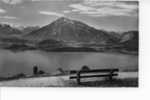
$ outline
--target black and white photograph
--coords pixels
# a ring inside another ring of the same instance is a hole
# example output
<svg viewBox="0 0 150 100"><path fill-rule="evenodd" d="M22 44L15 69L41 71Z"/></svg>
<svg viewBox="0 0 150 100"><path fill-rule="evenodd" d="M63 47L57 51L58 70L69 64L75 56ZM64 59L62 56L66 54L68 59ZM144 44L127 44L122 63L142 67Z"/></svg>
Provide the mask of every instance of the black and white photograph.
<svg viewBox="0 0 150 100"><path fill-rule="evenodd" d="M0 87L110 87L139 87L139 78L138 74L139 70L139 1L131 1L91 0L0 0Z"/></svg>

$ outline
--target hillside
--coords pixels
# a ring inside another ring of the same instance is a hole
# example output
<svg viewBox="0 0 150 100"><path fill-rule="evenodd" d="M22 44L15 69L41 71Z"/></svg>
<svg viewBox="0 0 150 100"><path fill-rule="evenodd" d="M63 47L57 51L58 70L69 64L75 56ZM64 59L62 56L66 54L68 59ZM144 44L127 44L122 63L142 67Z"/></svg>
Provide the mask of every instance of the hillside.
<svg viewBox="0 0 150 100"><path fill-rule="evenodd" d="M128 32L124 32L121 38L121 41L120 42L126 50L134 51L138 51L139 41L139 35L138 31L130 31Z"/></svg>

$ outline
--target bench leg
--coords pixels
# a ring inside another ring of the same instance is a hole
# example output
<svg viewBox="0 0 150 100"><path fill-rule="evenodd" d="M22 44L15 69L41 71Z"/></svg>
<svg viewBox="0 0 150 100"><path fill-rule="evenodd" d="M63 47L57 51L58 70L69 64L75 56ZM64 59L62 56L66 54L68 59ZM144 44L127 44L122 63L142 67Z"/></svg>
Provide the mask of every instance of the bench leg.
<svg viewBox="0 0 150 100"><path fill-rule="evenodd" d="M109 77L110 82L112 79L113 79L111 74Z"/></svg>
<svg viewBox="0 0 150 100"><path fill-rule="evenodd" d="M77 84L79 85L81 83L80 80L80 72L78 72L77 75Z"/></svg>
<svg viewBox="0 0 150 100"><path fill-rule="evenodd" d="M109 78L110 82L113 78L113 72L111 70Z"/></svg>

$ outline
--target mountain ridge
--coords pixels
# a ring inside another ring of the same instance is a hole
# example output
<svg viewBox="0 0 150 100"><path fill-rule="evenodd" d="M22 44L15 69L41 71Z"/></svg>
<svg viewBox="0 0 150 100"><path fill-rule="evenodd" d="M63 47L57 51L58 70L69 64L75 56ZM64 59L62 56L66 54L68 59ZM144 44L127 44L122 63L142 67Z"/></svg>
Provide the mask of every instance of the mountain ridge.
<svg viewBox="0 0 150 100"><path fill-rule="evenodd" d="M63 41L72 42L96 42L94 43L98 42L103 44L107 44L105 43L112 41L109 38L109 36L105 31L99 30L96 29L83 23L79 21L73 20L66 18L62 17L49 24L41 28L30 33L26 35L25 34L25 38L27 38L31 40L38 40L40 41L48 39L54 39Z"/></svg>

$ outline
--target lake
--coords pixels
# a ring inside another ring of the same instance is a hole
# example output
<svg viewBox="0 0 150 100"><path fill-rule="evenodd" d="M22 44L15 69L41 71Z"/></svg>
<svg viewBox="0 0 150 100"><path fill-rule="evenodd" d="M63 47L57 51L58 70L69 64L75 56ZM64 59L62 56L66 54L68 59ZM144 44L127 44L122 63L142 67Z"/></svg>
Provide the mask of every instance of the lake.
<svg viewBox="0 0 150 100"><path fill-rule="evenodd" d="M31 51L14 52L7 50L2 50L1 48L0 53L0 77L7 76L11 76L19 73L23 73L27 75L32 75L32 69L34 65L37 65L38 66L40 70L44 70L47 73L54 73L59 68L63 68L64 70L75 69L80 69L83 65L87 65L91 67L89 68L119 68L119 70L124 71L137 71L138 69L138 56L136 55L132 55L115 53L91 52L47 52L35 50Z"/></svg>

